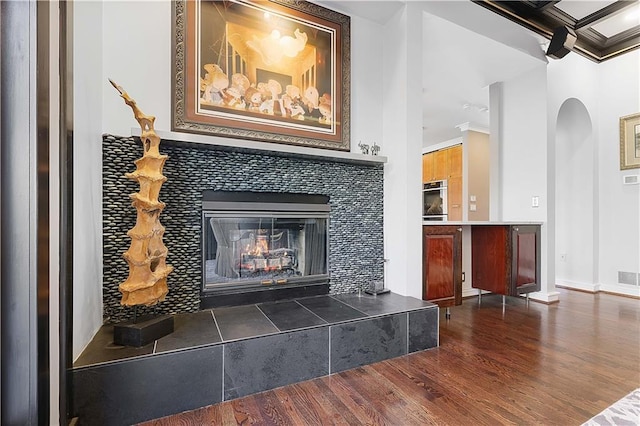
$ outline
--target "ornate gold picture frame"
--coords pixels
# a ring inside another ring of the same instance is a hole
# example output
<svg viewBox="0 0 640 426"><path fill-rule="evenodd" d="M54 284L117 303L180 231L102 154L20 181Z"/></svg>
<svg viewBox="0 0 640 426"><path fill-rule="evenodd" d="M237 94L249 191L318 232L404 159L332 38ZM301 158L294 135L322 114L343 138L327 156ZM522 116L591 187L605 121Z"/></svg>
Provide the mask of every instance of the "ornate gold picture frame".
<svg viewBox="0 0 640 426"><path fill-rule="evenodd" d="M640 113L625 116L620 118L620 169L622 170L640 168Z"/></svg>
<svg viewBox="0 0 640 426"><path fill-rule="evenodd" d="M179 0L174 2L173 41L173 67L172 130L348 151L350 146L350 17L305 1L293 0Z"/></svg>

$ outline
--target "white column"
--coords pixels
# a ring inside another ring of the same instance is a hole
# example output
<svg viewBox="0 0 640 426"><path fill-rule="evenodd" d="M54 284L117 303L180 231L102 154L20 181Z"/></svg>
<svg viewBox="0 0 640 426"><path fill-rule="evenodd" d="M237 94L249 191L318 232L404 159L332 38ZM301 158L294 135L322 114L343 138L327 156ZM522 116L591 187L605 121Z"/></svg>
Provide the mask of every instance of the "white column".
<svg viewBox="0 0 640 426"><path fill-rule="evenodd" d="M408 3L390 19L384 28L383 78L381 85L383 104L383 129L384 153L388 158L384 178L384 223L386 270L385 283L388 288L400 294L421 298L422 254L421 219L421 174L422 122L421 90L422 72L422 13L415 4Z"/></svg>

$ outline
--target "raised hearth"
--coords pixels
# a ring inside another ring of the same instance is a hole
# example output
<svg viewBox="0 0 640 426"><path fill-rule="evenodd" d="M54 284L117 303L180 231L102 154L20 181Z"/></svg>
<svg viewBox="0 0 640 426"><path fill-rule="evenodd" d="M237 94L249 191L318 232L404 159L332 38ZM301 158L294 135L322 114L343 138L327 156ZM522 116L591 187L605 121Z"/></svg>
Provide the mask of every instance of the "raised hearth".
<svg viewBox="0 0 640 426"><path fill-rule="evenodd" d="M78 417L81 424L99 424L110 425L131 424L205 406L294 383L438 346L438 309L436 305L413 298L391 294L380 296L349 294L319 296L279 302L220 308L175 316L175 332L141 348L113 346L113 326L104 326L75 363L73 371L73 415Z"/></svg>

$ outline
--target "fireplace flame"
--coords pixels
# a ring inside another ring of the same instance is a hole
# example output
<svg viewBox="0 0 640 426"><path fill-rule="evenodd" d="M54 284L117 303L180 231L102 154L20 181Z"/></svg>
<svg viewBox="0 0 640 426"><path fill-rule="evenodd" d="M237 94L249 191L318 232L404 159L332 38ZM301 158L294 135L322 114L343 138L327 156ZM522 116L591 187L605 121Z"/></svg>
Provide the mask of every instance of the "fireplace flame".
<svg viewBox="0 0 640 426"><path fill-rule="evenodd" d="M262 254L268 253L269 249L268 244L268 240L266 236L258 236L256 243L256 249L257 255L264 255Z"/></svg>

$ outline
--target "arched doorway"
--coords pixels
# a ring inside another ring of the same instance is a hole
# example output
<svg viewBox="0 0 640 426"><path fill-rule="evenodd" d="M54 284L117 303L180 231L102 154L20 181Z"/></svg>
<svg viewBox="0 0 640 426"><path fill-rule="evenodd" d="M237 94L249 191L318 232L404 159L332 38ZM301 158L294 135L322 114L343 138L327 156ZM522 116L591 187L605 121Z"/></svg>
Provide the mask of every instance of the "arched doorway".
<svg viewBox="0 0 640 426"><path fill-rule="evenodd" d="M563 103L559 110L556 125L556 275L558 284L592 291L596 290L597 264L595 252L597 235L598 211L597 164L591 117L584 104L578 99L570 98Z"/></svg>

